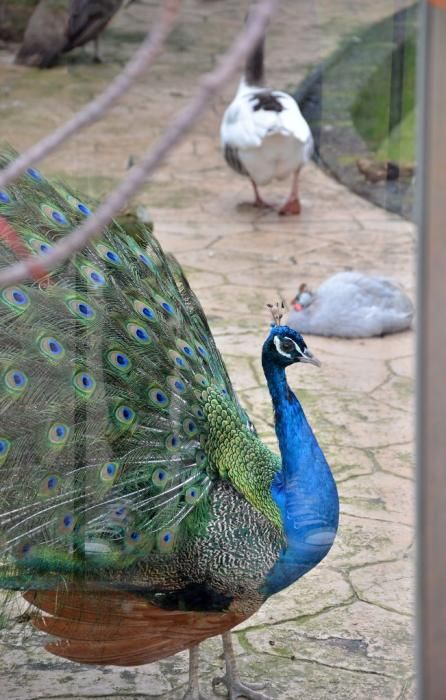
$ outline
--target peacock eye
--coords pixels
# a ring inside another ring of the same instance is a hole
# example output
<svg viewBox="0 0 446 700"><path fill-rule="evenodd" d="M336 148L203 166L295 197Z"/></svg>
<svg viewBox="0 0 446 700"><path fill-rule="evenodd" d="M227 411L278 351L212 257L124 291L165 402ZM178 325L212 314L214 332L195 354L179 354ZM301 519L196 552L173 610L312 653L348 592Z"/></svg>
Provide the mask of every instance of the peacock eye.
<svg viewBox="0 0 446 700"><path fill-rule="evenodd" d="M293 352L296 348L294 341L288 338L284 338L282 341L281 346L283 351L287 353L289 353Z"/></svg>

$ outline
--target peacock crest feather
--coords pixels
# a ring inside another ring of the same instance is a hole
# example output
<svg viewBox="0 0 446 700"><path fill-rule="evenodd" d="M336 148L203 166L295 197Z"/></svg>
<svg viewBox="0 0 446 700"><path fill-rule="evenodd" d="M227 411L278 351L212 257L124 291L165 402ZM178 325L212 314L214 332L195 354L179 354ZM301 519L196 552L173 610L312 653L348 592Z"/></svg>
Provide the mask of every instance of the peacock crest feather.
<svg viewBox="0 0 446 700"><path fill-rule="evenodd" d="M193 536L206 532L211 517L210 497L219 479L227 480L280 531L282 526L280 512L270 493L271 484L281 460L259 441L234 391L202 310L176 260L164 254L150 230L140 223L136 241L115 221L104 230L101 237L49 274L45 281L10 286L0 291L0 541L3 551L2 586L6 588L48 588L73 573L94 580L109 580L125 569L128 584L139 578L138 567L153 568L178 556ZM31 168L18 180L0 192L0 215L17 237L15 246L8 237L0 238L1 267L14 262L22 253L44 256L58 240L91 214L95 206L61 184L51 184L37 169ZM2 150L0 167L4 167L17 155L10 149Z"/></svg>

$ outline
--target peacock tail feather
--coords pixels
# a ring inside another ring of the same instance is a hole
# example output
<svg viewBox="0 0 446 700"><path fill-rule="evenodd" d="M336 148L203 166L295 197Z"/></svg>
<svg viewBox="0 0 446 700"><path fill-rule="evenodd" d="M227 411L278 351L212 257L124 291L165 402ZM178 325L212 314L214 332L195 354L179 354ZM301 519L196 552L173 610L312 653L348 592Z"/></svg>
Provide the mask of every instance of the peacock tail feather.
<svg viewBox="0 0 446 700"><path fill-rule="evenodd" d="M0 585L3 589L50 588L65 584L68 577L81 577L87 581L118 581L124 586L140 580L141 568L160 580L192 541L203 541L216 516L210 505L213 492L225 480L280 532L282 526L280 513L270 494L271 483L281 460L261 443L237 399L201 307L175 259L164 254L150 229L139 223L136 240L114 221L87 247L37 281L0 289L0 544L1 548ZM1 268L28 254L44 256L58 240L91 215L95 205L63 185L50 183L37 169L32 168L0 193L0 239ZM0 154L0 167L5 167L17 154L5 147Z"/></svg>

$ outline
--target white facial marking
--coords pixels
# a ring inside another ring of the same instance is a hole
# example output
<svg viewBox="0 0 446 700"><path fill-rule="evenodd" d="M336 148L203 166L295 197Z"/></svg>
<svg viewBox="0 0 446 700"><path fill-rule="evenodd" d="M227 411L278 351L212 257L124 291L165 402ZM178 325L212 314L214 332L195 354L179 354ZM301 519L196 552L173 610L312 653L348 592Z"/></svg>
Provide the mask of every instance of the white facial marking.
<svg viewBox="0 0 446 700"><path fill-rule="evenodd" d="M287 353L281 349L281 339L279 336L275 336L274 341L275 346L277 351L283 356L287 357L289 360L292 357L290 353ZM295 350L301 355L303 355L302 351L294 340L288 337L286 337L282 339L287 340L293 343Z"/></svg>

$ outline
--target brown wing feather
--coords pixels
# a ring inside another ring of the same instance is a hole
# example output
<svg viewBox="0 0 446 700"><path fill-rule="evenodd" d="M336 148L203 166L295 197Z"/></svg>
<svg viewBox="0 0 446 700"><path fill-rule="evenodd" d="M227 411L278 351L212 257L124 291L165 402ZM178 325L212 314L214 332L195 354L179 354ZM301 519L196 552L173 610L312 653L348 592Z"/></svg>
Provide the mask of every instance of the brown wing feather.
<svg viewBox="0 0 446 700"><path fill-rule="evenodd" d="M154 662L188 648L210 637L221 634L240 623L247 616L235 611L220 613L201 613L162 609L155 606L137 595L119 591L106 591L59 590L55 591L29 591L24 594L25 599L41 611L32 616L33 626L58 639L47 644L45 649L54 654L79 663L130 666Z"/></svg>

